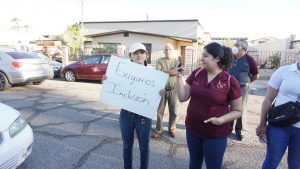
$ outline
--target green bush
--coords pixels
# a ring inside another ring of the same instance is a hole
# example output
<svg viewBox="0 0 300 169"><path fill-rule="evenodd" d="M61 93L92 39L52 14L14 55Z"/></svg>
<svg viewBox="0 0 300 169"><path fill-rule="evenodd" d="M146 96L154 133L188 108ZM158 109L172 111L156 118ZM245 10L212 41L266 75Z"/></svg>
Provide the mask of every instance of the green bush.
<svg viewBox="0 0 300 169"><path fill-rule="evenodd" d="M277 68L281 65L280 64L281 57L279 52L276 53L270 57L271 68Z"/></svg>

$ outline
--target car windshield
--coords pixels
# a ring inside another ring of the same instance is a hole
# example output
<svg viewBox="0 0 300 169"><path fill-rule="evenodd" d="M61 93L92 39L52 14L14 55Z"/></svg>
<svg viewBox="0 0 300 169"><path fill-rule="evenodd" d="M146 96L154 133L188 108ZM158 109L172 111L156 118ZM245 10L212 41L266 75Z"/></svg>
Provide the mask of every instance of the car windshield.
<svg viewBox="0 0 300 169"><path fill-rule="evenodd" d="M32 53L42 59L48 60L49 62L50 58L40 53Z"/></svg>
<svg viewBox="0 0 300 169"><path fill-rule="evenodd" d="M5 52L13 58L16 59L26 59L39 58L39 57L29 53L25 52Z"/></svg>

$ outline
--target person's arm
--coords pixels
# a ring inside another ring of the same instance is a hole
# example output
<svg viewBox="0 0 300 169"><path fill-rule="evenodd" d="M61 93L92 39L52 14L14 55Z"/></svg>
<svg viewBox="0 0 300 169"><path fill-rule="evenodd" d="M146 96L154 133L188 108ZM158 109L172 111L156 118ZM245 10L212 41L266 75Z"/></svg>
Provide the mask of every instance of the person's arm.
<svg viewBox="0 0 300 169"><path fill-rule="evenodd" d="M257 136L261 136L266 133L267 113L268 110L271 106L278 92L278 90L273 88L270 86L268 86L265 98L264 98L261 109L260 122L257 128L256 127L256 132Z"/></svg>
<svg viewBox="0 0 300 169"><path fill-rule="evenodd" d="M176 76L176 69L161 69L161 71L163 71L165 73L169 74L171 76Z"/></svg>
<svg viewBox="0 0 300 169"><path fill-rule="evenodd" d="M182 74L180 73L177 74L176 83L176 89L178 97L180 102L184 102L188 100L190 98L190 94L191 86L189 84L185 83L182 77Z"/></svg>
<svg viewBox="0 0 300 169"><path fill-rule="evenodd" d="M250 75L250 81L252 82L259 79L259 74L258 67L256 62L252 57L248 55L247 58L248 63L250 67L249 67L250 69L250 73L249 71Z"/></svg>
<svg viewBox="0 0 300 169"><path fill-rule="evenodd" d="M259 79L259 74L257 74L255 75L250 77L251 82L252 82Z"/></svg>
<svg viewBox="0 0 300 169"><path fill-rule="evenodd" d="M240 97L236 99L231 101L230 103L231 111L228 113L220 117L213 117L206 120L203 122L207 123L211 122L212 123L215 125L222 125L222 124L230 122L240 117L241 117L242 113L242 97Z"/></svg>

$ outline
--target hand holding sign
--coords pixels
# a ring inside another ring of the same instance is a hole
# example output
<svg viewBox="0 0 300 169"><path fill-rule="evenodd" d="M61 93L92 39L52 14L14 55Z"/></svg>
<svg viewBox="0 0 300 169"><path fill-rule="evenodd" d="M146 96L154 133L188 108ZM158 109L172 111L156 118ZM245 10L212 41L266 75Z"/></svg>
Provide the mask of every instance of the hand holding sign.
<svg viewBox="0 0 300 169"><path fill-rule="evenodd" d="M103 82L103 86L100 98L103 102L111 104L143 116L148 117L152 119L156 117L156 113L160 100L160 95L158 94L164 87L168 78L168 75L159 71L134 63L129 60L120 57L112 56L107 69L106 75L108 78Z"/></svg>

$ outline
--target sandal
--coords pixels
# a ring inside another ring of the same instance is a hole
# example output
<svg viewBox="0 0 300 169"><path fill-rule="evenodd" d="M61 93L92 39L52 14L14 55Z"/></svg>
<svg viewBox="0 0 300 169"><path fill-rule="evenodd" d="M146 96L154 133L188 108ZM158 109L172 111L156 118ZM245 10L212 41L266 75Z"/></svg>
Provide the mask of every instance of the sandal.
<svg viewBox="0 0 300 169"><path fill-rule="evenodd" d="M153 139L154 138L158 138L161 137L161 132L158 131L154 131L152 134Z"/></svg>

